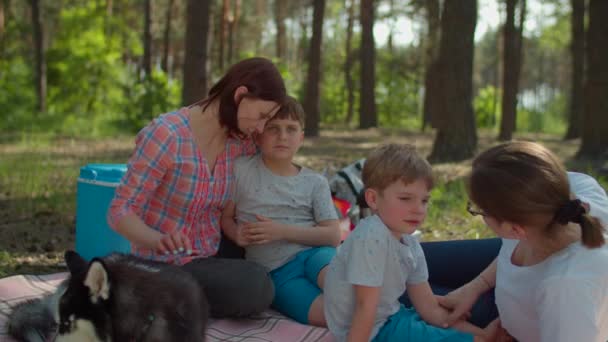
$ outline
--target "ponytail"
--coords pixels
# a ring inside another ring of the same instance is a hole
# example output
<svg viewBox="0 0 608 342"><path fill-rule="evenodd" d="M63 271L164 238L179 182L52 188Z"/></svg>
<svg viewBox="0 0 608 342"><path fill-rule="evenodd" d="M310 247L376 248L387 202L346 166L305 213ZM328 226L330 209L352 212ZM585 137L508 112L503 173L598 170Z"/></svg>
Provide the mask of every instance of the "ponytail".
<svg viewBox="0 0 608 342"><path fill-rule="evenodd" d="M586 247L590 248L594 248L601 247L605 242L604 233L604 229L600 222L598 218L585 214L582 217L582 222L580 223L582 234L582 242Z"/></svg>

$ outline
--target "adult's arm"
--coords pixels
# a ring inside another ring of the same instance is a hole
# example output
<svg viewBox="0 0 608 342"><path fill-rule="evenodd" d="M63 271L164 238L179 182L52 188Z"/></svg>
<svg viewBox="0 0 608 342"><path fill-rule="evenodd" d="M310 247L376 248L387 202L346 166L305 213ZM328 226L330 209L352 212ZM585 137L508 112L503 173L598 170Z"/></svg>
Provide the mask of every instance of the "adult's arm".
<svg viewBox="0 0 608 342"><path fill-rule="evenodd" d="M185 250L190 248L186 238L176 232L166 235L148 226L142 219L143 207L152 197L160 185L171 163L172 156L175 152L172 132L158 118L138 133L134 151L128 163L127 171L116 191L108 212L108 225L136 246L148 249L155 249L162 253L178 250L181 246Z"/></svg>
<svg viewBox="0 0 608 342"><path fill-rule="evenodd" d="M440 305L451 311L447 319L448 325L452 325L469 312L481 294L495 287L496 279L497 260L495 259L484 271L468 283L444 296L437 296Z"/></svg>

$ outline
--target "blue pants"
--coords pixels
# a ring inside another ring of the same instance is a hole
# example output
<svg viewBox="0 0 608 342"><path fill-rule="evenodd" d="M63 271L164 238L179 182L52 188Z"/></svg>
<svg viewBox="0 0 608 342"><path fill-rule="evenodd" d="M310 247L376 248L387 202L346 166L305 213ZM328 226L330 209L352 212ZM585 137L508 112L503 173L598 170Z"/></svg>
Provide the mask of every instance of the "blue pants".
<svg viewBox="0 0 608 342"><path fill-rule="evenodd" d="M321 246L323 247L313 247L300 252L289 262L270 272L270 276L274 284L275 290L275 296L272 305L272 307L289 317L301 323L308 324L308 314L311 306L314 301L322 292L317 283L318 276L322 269L328 265L336 253L336 247Z"/></svg>
<svg viewBox="0 0 608 342"><path fill-rule="evenodd" d="M473 342L473 334L461 332L450 328L447 329L436 327L426 322L418 315L414 309L407 309L402 304L400 310L396 313L390 316L371 342L415 341L436 342Z"/></svg>
<svg viewBox="0 0 608 342"><path fill-rule="evenodd" d="M421 243L427 262L429 274L429 282L435 294L443 295L465 284L473 279L487 267L496 257L503 241L498 238L491 239L442 241ZM481 296L472 309L470 322L480 327L484 327L498 316L497 310L494 299L494 291L492 290ZM405 293L399 300L407 306L411 306L409 299Z"/></svg>

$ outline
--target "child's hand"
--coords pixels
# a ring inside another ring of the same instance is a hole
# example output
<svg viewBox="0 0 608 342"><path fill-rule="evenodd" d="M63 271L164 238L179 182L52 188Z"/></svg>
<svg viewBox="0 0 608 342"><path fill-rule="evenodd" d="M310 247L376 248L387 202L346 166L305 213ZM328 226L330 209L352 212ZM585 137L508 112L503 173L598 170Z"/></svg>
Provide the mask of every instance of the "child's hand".
<svg viewBox="0 0 608 342"><path fill-rule="evenodd" d="M236 241L234 241L237 245L241 247L245 247L251 244L252 244L252 242L248 237L245 232L246 229L242 225L238 225L236 233Z"/></svg>
<svg viewBox="0 0 608 342"><path fill-rule="evenodd" d="M437 299L440 305L449 311L447 322L448 326L452 326L456 321L467 317L471 309L479 296L477 292L468 285L463 285L463 286L451 292L444 296L436 296Z"/></svg>
<svg viewBox="0 0 608 342"><path fill-rule="evenodd" d="M258 222L250 222L243 224L243 232L246 238L253 244L263 244L284 239L283 232L284 234L284 225L281 224L261 215L256 215Z"/></svg>
<svg viewBox="0 0 608 342"><path fill-rule="evenodd" d="M189 255L192 253L190 242L186 235L181 232L181 230L177 230L169 234L165 234L157 241L156 251L161 254L172 254L185 253Z"/></svg>

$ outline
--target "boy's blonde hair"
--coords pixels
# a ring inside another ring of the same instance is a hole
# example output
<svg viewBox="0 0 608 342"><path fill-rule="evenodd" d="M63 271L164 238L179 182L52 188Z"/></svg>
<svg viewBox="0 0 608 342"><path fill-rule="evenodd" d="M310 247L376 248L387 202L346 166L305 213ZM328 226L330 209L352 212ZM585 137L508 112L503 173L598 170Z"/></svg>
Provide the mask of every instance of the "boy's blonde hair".
<svg viewBox="0 0 608 342"><path fill-rule="evenodd" d="M419 179L425 180L429 189L433 187L433 178L432 169L429 163L416 152L415 146L407 144L388 144L380 147L373 151L366 160L362 172L362 180L365 188L373 188L380 192L393 183L400 180L405 184L411 183Z"/></svg>
<svg viewBox="0 0 608 342"><path fill-rule="evenodd" d="M295 98L291 96L287 96L285 100L276 114L272 118L269 122L275 119L286 119L298 121L300 124L301 128L304 128L305 114L304 110L300 104Z"/></svg>

